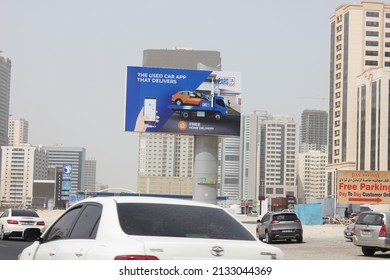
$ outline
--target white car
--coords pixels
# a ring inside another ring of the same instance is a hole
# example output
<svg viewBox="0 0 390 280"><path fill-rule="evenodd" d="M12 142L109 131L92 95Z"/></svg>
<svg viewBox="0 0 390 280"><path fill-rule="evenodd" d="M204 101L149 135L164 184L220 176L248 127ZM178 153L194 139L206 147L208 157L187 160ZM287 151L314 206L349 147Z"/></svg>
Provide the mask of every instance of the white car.
<svg viewBox="0 0 390 280"><path fill-rule="evenodd" d="M284 259L284 254L279 248L260 242L240 221L223 209L215 205L208 204L186 200L149 197L114 196L112 197L98 197L83 200L72 206L49 227L42 236L19 255L19 259L56 260L79 260L83 259L94 260L98 259L111 260L179 260L206 259L245 259L249 260L262 259Z"/></svg>
<svg viewBox="0 0 390 280"><path fill-rule="evenodd" d="M5 240L9 238L15 237L20 238L25 238L25 232L27 228L30 231L36 231L37 234L41 234L45 228L45 223L34 210L26 209L7 209L1 214L0 219L0 239Z"/></svg>

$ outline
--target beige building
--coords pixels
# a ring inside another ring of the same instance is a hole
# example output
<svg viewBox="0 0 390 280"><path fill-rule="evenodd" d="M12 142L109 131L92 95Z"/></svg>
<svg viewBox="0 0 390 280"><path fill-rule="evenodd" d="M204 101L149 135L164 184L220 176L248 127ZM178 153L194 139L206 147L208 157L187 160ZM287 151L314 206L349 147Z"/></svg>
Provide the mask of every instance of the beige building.
<svg viewBox="0 0 390 280"><path fill-rule="evenodd" d="M43 180L48 178L48 167L46 151L41 147L35 147L27 144L20 146L3 146L2 148L1 174L0 193L0 207L27 207L31 206L32 200L34 180Z"/></svg>
<svg viewBox="0 0 390 280"><path fill-rule="evenodd" d="M358 79L366 70L380 68L390 69L390 5L374 1L363 1L358 4L344 4L338 7L330 19L331 24L330 71L329 106L328 164L326 168L327 180L326 195L330 196L335 194L335 183L337 179L337 170L354 170L359 168L357 164L358 142L358 109Z"/></svg>
<svg viewBox="0 0 390 280"><path fill-rule="evenodd" d="M22 118L17 117L10 115L9 118L8 134L9 142L9 146L17 146L28 143L28 131L29 125L28 121Z"/></svg>
<svg viewBox="0 0 390 280"><path fill-rule="evenodd" d="M305 199L310 198L320 198L325 196L326 177L325 174L325 166L327 162L327 153L323 152L319 150L311 150L304 153L300 153L298 156L297 180L298 192L298 198L300 202L304 203Z"/></svg>

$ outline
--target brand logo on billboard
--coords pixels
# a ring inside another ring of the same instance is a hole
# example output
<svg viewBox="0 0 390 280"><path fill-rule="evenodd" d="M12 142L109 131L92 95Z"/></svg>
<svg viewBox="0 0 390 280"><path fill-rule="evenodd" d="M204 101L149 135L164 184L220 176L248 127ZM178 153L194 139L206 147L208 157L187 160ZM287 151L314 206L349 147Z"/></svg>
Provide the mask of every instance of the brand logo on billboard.
<svg viewBox="0 0 390 280"><path fill-rule="evenodd" d="M181 130L186 130L188 127L187 122L183 121L180 121L178 124L178 129Z"/></svg>
<svg viewBox="0 0 390 280"><path fill-rule="evenodd" d="M62 179L71 179L72 177L72 164L70 163L65 163L67 164L63 164L62 171Z"/></svg>
<svg viewBox="0 0 390 280"><path fill-rule="evenodd" d="M219 78L218 80L218 84L220 85L224 85L230 87L235 87L236 84L235 77L222 77L224 78Z"/></svg>

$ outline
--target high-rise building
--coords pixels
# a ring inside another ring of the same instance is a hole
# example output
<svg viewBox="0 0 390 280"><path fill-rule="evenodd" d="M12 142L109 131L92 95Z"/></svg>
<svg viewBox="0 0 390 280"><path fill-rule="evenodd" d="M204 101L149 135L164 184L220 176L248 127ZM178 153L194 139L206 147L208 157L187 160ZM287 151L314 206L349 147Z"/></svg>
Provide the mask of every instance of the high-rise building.
<svg viewBox="0 0 390 280"><path fill-rule="evenodd" d="M297 182L297 196L299 199L300 203L305 203L304 199L311 198L323 198L325 195L326 179L325 172L325 168L327 161L327 153L317 150L310 150L303 153L298 154Z"/></svg>
<svg viewBox="0 0 390 280"><path fill-rule="evenodd" d="M243 116L243 124L241 127L241 164L240 187L240 199L257 199L260 192L260 176L259 172L260 168L260 131L261 122L270 118L271 116L265 111L254 111L252 114ZM262 187L264 190L264 183Z"/></svg>
<svg viewBox="0 0 390 280"><path fill-rule="evenodd" d="M138 192L155 193L191 194L193 186L192 178L193 174L194 150L194 136L188 135L148 133L140 134L139 151L139 173L137 185ZM189 49L150 49L144 50L143 59L143 66L148 67L171 68L197 70L221 70L221 62L220 53L216 51L201 51ZM236 141L240 142L237 137Z"/></svg>
<svg viewBox="0 0 390 280"><path fill-rule="evenodd" d="M84 176L84 189L88 191L96 191L96 160L90 159L89 159L85 161Z"/></svg>
<svg viewBox="0 0 390 280"><path fill-rule="evenodd" d="M296 185L295 181L296 175L296 161L298 137L297 132L297 124L293 118L284 116L269 116L266 112L258 111L250 115L244 117L244 125L242 149L242 184L243 188L242 193L244 199L248 199L257 200L259 196L283 197L290 196L296 196Z"/></svg>
<svg viewBox="0 0 390 280"><path fill-rule="evenodd" d="M4 146L1 148L3 153L1 168L0 202L1 206L16 207L27 207L31 206L33 191L33 186L34 180L42 180L47 179L48 173L47 156L45 150L41 147L35 147L28 144L20 146Z"/></svg>
<svg viewBox="0 0 390 280"><path fill-rule="evenodd" d="M11 60L0 56L0 146L8 146L8 120L9 116L10 94L11 69L12 66ZM1 158L1 153L0 156Z"/></svg>
<svg viewBox="0 0 390 280"><path fill-rule="evenodd" d="M9 146L20 146L20 145L28 143L28 130L29 126L28 121L22 118L17 117L10 115L9 118L8 136L9 140Z"/></svg>
<svg viewBox="0 0 390 280"><path fill-rule="evenodd" d="M83 175L84 177L85 160L86 152L85 148L75 147L70 147L57 146L53 147L43 147L47 151L48 163L48 167L63 167L63 164L72 163L72 191L85 191L84 184L84 180Z"/></svg>
<svg viewBox="0 0 390 280"><path fill-rule="evenodd" d="M360 124L367 123L364 117L369 122L378 110L380 105L381 109L388 112L388 104L380 102L379 95L383 99L388 86L386 82L382 84L376 83L375 94L370 96L373 100L368 100L363 90L372 91L372 86L364 89L358 81L358 77L365 74L367 70L381 68L385 71L390 70L390 5L375 1L362 0L360 4L344 4L338 7L330 19L331 25L330 64L329 113L328 162L326 169L327 175L327 195L334 195L337 170L353 170L363 167L361 157L358 165L357 161L358 153L370 153L360 138L363 132L373 135L371 131ZM382 130L381 137L388 137L388 132ZM388 155L388 148L386 152L380 151L380 155ZM370 111L365 113L361 111L366 108ZM372 141L376 138L366 138ZM373 124L368 127L374 129ZM364 106L361 102L367 102ZM366 107L372 103L372 107ZM369 167L365 163L364 168ZM357 94L359 88L361 92Z"/></svg>
<svg viewBox="0 0 390 280"><path fill-rule="evenodd" d="M328 123L328 115L326 111L320 110L304 110L301 115L300 138L300 152L306 152L310 150L316 150L326 152L328 133L327 135Z"/></svg>

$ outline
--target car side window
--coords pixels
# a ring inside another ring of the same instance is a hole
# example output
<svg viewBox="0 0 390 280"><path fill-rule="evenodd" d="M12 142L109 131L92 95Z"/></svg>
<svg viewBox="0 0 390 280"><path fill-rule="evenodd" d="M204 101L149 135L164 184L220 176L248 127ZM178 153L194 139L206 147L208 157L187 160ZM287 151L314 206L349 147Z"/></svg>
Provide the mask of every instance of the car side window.
<svg viewBox="0 0 390 280"><path fill-rule="evenodd" d="M270 215L269 214L265 214L261 221L261 223L263 223L267 221L268 220Z"/></svg>
<svg viewBox="0 0 390 280"><path fill-rule="evenodd" d="M79 217L70 235L69 239L94 239L96 236L97 228L99 223L102 210L100 206L93 204L88 204L85 208Z"/></svg>
<svg viewBox="0 0 390 280"><path fill-rule="evenodd" d="M44 242L52 241L54 240L67 238L69 232L76 219L80 212L82 206L74 208L73 208L66 212L49 230L48 234L46 234L44 238Z"/></svg>
<svg viewBox="0 0 390 280"><path fill-rule="evenodd" d="M1 216L2 217L8 217L8 210L5 210Z"/></svg>

